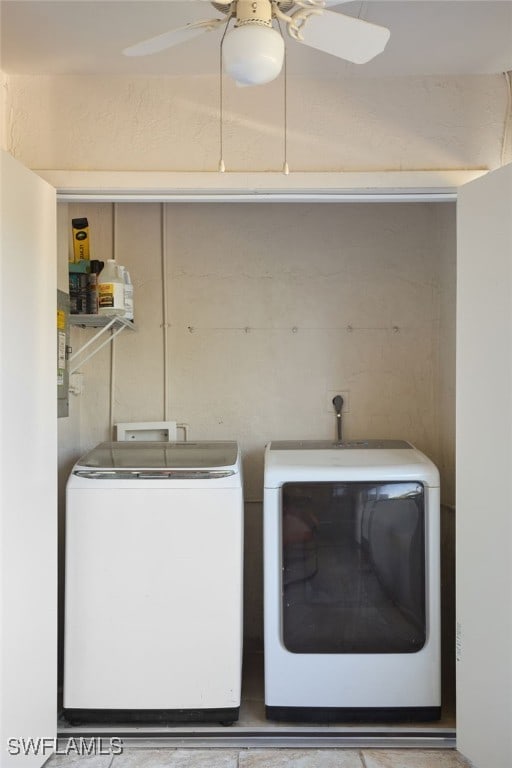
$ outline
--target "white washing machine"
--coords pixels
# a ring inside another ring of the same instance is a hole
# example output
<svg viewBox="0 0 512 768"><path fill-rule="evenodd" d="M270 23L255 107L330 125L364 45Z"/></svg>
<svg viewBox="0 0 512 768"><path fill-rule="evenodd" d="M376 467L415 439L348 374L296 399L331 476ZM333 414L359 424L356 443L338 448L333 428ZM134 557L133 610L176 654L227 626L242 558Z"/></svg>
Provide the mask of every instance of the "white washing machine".
<svg viewBox="0 0 512 768"><path fill-rule="evenodd" d="M440 495L438 470L426 456L405 441L370 441L335 442L270 442L265 451L264 532L265 705L268 719L293 721L426 721L440 718L441 697L440 662Z"/></svg>
<svg viewBox="0 0 512 768"><path fill-rule="evenodd" d="M236 442L165 443L161 442L106 442L80 459L73 469L67 487L64 702L65 714L71 722L99 721L118 722L234 721L238 718L241 689L242 628L243 507L240 453Z"/></svg>

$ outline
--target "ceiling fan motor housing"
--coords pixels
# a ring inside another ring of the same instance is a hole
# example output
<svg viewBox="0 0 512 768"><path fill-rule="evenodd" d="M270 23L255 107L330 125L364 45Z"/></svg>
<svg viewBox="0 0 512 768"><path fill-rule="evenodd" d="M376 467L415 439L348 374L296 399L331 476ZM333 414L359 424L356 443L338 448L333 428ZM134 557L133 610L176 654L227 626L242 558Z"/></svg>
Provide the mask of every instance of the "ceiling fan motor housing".
<svg viewBox="0 0 512 768"><path fill-rule="evenodd" d="M242 26L248 24L254 24L272 27L272 5L270 0L238 0L236 4L236 26Z"/></svg>

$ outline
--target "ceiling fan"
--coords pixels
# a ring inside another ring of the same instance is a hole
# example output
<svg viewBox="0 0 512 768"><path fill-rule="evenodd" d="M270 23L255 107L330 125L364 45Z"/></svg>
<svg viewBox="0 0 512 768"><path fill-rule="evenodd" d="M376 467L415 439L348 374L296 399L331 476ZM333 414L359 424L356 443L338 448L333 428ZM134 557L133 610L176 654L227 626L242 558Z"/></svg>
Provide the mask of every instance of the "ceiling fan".
<svg viewBox="0 0 512 768"><path fill-rule="evenodd" d="M124 49L125 56L143 56L160 52L206 32L225 26L221 45L224 70L240 85L255 85L268 83L278 76L282 68L284 57L284 42L280 32L279 22L283 22L290 36L298 42L354 63L364 64L383 51L390 36L389 30L361 19L327 10L328 6L340 4L344 0L216 0L210 4L224 14L224 18L216 18L190 23L185 26L168 31ZM233 17L235 21L234 27L228 32L227 27ZM279 25L279 32L273 26L274 20Z"/></svg>

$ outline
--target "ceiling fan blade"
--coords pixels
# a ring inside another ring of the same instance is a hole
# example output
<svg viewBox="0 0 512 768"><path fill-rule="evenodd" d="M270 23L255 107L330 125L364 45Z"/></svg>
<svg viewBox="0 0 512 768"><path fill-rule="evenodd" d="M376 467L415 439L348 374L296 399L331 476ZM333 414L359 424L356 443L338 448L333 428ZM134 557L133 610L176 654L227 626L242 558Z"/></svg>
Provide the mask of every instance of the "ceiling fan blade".
<svg viewBox="0 0 512 768"><path fill-rule="evenodd" d="M346 4L353 1L354 0L323 0L323 7L327 8L332 7L338 6L344 4Z"/></svg>
<svg viewBox="0 0 512 768"><path fill-rule="evenodd" d="M309 16L306 22L301 28L299 42L348 61L359 64L366 63L383 51L390 37L390 32L387 28L356 18L326 10L321 14Z"/></svg>
<svg viewBox="0 0 512 768"><path fill-rule="evenodd" d="M183 27L176 28L126 48L121 52L126 56L133 57L137 57L149 55L157 53L189 40L207 31L210 31L220 25L226 23L226 19L210 19L188 24Z"/></svg>

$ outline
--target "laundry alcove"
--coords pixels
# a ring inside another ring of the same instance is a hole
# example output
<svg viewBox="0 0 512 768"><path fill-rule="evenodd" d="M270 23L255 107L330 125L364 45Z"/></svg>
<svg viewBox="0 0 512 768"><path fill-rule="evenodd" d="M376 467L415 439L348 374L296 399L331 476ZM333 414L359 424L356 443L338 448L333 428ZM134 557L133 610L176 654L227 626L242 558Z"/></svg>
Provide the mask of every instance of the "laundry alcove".
<svg viewBox="0 0 512 768"><path fill-rule="evenodd" d="M244 455L245 525L245 670L242 719L228 731L208 726L188 732L145 728L140 738L172 737L225 741L267 738L295 744L298 740L393 740L410 744L454 743L454 531L456 218L454 202L416 198L375 202L258 202L118 202L63 199L58 206L59 248L59 288L66 290L70 221L74 216L88 216L93 258L114 258L129 268L134 285L136 333L124 333L82 368L83 393L70 396L70 417L59 422L61 529L63 535L64 485L74 459L98 442L109 438L115 422L159 420L166 417L188 424L191 439L239 439ZM443 714L441 721L418 726L278 726L264 720L262 693L262 477L264 444L272 439L328 439L335 436L333 393L345 392L344 430L347 438L405 438L424 451L440 468L442 480ZM86 339L92 331L73 329L73 346Z"/></svg>

